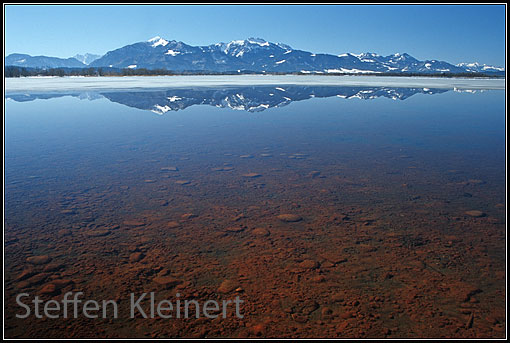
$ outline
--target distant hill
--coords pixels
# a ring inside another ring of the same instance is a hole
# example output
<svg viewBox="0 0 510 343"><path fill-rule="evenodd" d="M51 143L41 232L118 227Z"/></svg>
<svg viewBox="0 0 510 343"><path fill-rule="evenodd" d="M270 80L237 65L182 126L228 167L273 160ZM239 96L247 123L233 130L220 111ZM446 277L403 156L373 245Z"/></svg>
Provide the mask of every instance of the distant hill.
<svg viewBox="0 0 510 343"><path fill-rule="evenodd" d="M65 68L88 67L83 63L74 58L69 58L65 59L53 57L41 56L32 56L25 54L16 54L18 53L10 55L5 58L5 66L14 66L36 68Z"/></svg>

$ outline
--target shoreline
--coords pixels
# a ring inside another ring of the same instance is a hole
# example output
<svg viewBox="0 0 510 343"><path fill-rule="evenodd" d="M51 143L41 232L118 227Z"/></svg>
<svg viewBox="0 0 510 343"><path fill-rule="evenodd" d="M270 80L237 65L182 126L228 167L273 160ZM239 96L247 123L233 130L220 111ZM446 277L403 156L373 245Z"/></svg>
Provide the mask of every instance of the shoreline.
<svg viewBox="0 0 510 343"><path fill-rule="evenodd" d="M36 77L4 78L5 88L5 93L24 91L67 91L71 90L138 89L174 88L197 87L260 86L283 85L320 86L384 87L405 88L471 89L504 90L506 86L506 79L478 78L464 78L388 76L338 76L316 75L230 75L226 76L208 75L193 75L179 76L96 76L84 77L80 76L50 77Z"/></svg>

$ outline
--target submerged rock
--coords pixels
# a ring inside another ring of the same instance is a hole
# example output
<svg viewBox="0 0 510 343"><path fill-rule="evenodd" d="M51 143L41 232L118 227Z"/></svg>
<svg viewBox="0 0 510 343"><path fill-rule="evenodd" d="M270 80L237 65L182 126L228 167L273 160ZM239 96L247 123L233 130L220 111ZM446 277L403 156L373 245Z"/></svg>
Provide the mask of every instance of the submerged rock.
<svg viewBox="0 0 510 343"><path fill-rule="evenodd" d="M32 276L36 274L36 272L32 269L24 269L15 279L15 281L21 281L31 277ZM30 268L32 268L31 266Z"/></svg>
<svg viewBox="0 0 510 343"><path fill-rule="evenodd" d="M126 220L128 221L124 221L123 224L129 226L140 226L144 225L144 222L135 220Z"/></svg>
<svg viewBox="0 0 510 343"><path fill-rule="evenodd" d="M233 291L239 287L237 282L233 280L225 279L220 285L218 289L218 292L221 293L228 293Z"/></svg>
<svg viewBox="0 0 510 343"><path fill-rule="evenodd" d="M171 221L167 223L167 228L177 228L181 226L178 222L174 221Z"/></svg>
<svg viewBox="0 0 510 343"><path fill-rule="evenodd" d="M304 260L298 264L299 267L305 269L315 269L319 267L319 263L317 261L311 260Z"/></svg>
<svg viewBox="0 0 510 343"><path fill-rule="evenodd" d="M316 178L316 177L320 176L321 172L319 171L313 170L315 171L312 171L307 175L312 178Z"/></svg>
<svg viewBox="0 0 510 343"><path fill-rule="evenodd" d="M267 229L263 228L255 228L252 232L254 235L259 236L265 237L270 235L270 233Z"/></svg>
<svg viewBox="0 0 510 343"><path fill-rule="evenodd" d="M330 262L334 264L338 264L342 263L347 262L347 258L346 258L339 253L335 253L323 252L325 253L321 253L320 256L321 257Z"/></svg>
<svg viewBox="0 0 510 343"><path fill-rule="evenodd" d="M483 217L487 215L483 212L478 210L469 210L471 211L466 211L465 214L472 217Z"/></svg>
<svg viewBox="0 0 510 343"><path fill-rule="evenodd" d="M161 168L161 171L178 171L178 168L173 166L169 166L171 167L165 167Z"/></svg>
<svg viewBox="0 0 510 343"><path fill-rule="evenodd" d="M28 262L32 264L39 265L45 264L49 262L52 259L47 255L41 255L39 256L35 256L29 257L25 260Z"/></svg>
<svg viewBox="0 0 510 343"><path fill-rule="evenodd" d="M152 281L167 288L171 288L181 283L181 281L171 276L156 276Z"/></svg>
<svg viewBox="0 0 510 343"><path fill-rule="evenodd" d="M277 218L285 222L297 222L302 220L302 217L298 215L294 214L282 214L277 217Z"/></svg>
<svg viewBox="0 0 510 343"><path fill-rule="evenodd" d="M261 176L261 174L255 173L249 173L241 175L244 177L251 178L256 178Z"/></svg>
<svg viewBox="0 0 510 343"><path fill-rule="evenodd" d="M56 287L53 283L49 283L49 284L44 285L39 292L41 294L52 294L56 292L57 291Z"/></svg>
<svg viewBox="0 0 510 343"><path fill-rule="evenodd" d="M39 293L44 294L54 294L61 290L63 288L73 283L73 281L69 279L60 279L58 280L54 280L47 284L43 286L39 292Z"/></svg>
<svg viewBox="0 0 510 343"><path fill-rule="evenodd" d="M85 234L85 235L91 237L102 237L110 234L110 231L106 229L99 229L97 230L86 231Z"/></svg>
<svg viewBox="0 0 510 343"><path fill-rule="evenodd" d="M21 289L29 287L40 284L47 278L52 274L49 273L39 273L25 280L18 283L17 286L20 290Z"/></svg>
<svg viewBox="0 0 510 343"><path fill-rule="evenodd" d="M233 218L232 220L237 222L238 221L242 219L247 218L245 217L247 216L242 213L238 215Z"/></svg>
<svg viewBox="0 0 510 343"><path fill-rule="evenodd" d="M230 171L234 169L234 167L230 166L225 166L221 167L217 167L210 169L213 171Z"/></svg>
<svg viewBox="0 0 510 343"><path fill-rule="evenodd" d="M139 252L134 252L136 253L132 253L129 257L129 261L132 262L137 262L143 259L146 256L143 253Z"/></svg>
<svg viewBox="0 0 510 343"><path fill-rule="evenodd" d="M65 267L63 264L57 263L49 263L51 264L47 264L43 269L44 272L53 272L61 269Z"/></svg>
<svg viewBox="0 0 510 343"><path fill-rule="evenodd" d="M244 228L242 227L227 227L225 230L225 231L230 232L240 232L244 230Z"/></svg>

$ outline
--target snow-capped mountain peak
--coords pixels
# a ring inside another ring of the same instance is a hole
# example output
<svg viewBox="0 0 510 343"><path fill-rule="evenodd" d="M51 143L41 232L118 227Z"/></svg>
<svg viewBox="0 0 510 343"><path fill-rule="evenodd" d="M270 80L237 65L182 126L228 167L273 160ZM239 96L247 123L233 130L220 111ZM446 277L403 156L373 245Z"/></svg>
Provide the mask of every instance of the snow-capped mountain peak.
<svg viewBox="0 0 510 343"><path fill-rule="evenodd" d="M263 40L265 39L258 38L254 38L252 37L247 39L247 42L251 44L258 44L260 46L268 46L270 45L268 41Z"/></svg>
<svg viewBox="0 0 510 343"><path fill-rule="evenodd" d="M292 47L286 44L282 43L276 43L275 45L283 49L288 50L286 51L292 50Z"/></svg>
<svg viewBox="0 0 510 343"><path fill-rule="evenodd" d="M492 66L484 64L481 64L477 62L467 63L463 62L456 65L457 66L466 69L467 71L476 72L504 72L506 68L500 67Z"/></svg>
<svg viewBox="0 0 510 343"><path fill-rule="evenodd" d="M457 66L462 67L468 67L475 68L480 67L480 64L477 62L468 63L462 62L463 63L458 63Z"/></svg>
<svg viewBox="0 0 510 343"><path fill-rule="evenodd" d="M261 49L265 49L278 48L278 46L263 39L250 37L250 38L242 40L234 40L228 43L221 43L213 45L215 46L220 46L224 54L237 57L243 57L247 53L257 51ZM278 49L282 49L281 47Z"/></svg>
<svg viewBox="0 0 510 343"><path fill-rule="evenodd" d="M375 53L367 52L363 53L360 54L354 56L357 56L359 58L366 58L377 57L381 56Z"/></svg>
<svg viewBox="0 0 510 343"><path fill-rule="evenodd" d="M159 36L156 36L148 40L149 43L153 43L151 45L152 47L156 47L162 45L160 46L165 46L170 42L164 39Z"/></svg>
<svg viewBox="0 0 510 343"><path fill-rule="evenodd" d="M152 43L157 41L161 39L161 38L160 36L156 36L152 38L147 41Z"/></svg>
<svg viewBox="0 0 510 343"><path fill-rule="evenodd" d="M395 53L389 56L391 60L396 61L402 61L410 59L414 60L414 58L410 55L406 53Z"/></svg>
<svg viewBox="0 0 510 343"><path fill-rule="evenodd" d="M101 57L101 55L92 54L88 53L86 53L82 55L80 54L78 54L72 57L83 63L87 65L94 61L95 60Z"/></svg>

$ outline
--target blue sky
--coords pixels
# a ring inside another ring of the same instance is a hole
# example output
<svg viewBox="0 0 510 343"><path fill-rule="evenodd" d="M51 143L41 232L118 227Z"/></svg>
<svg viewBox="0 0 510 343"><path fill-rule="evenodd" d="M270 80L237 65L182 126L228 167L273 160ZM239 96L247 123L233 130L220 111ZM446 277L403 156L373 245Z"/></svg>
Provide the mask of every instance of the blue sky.
<svg viewBox="0 0 510 343"><path fill-rule="evenodd" d="M68 57L85 52L101 54L134 42L143 41L157 35L195 45L206 45L251 37L260 37L272 42L286 43L296 49L332 54L370 52L386 55L398 52L406 52L419 59L439 59L454 63L475 61L504 67L505 59L505 5L451 6L386 5L368 6L319 5L315 6L276 5L158 6L105 6L5 5L5 51L7 55L14 52L61 57Z"/></svg>

